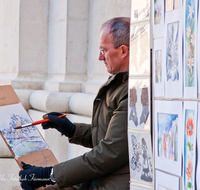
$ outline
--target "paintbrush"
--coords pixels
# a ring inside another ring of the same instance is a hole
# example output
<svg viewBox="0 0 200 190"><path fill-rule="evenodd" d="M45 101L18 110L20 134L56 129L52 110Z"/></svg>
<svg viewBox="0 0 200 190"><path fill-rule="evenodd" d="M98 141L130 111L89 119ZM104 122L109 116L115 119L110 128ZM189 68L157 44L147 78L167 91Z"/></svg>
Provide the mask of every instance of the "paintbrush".
<svg viewBox="0 0 200 190"><path fill-rule="evenodd" d="M36 125L50 121L49 119L45 119L41 120L30 123L22 125L21 124L14 128L15 129L19 129L31 126ZM64 117L67 115L65 114L63 115L57 116L60 117Z"/></svg>

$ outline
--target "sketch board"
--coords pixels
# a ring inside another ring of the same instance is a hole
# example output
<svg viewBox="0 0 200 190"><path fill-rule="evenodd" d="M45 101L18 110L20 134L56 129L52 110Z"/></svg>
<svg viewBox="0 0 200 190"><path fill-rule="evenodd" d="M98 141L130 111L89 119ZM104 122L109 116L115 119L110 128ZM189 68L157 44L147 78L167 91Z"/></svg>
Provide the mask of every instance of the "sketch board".
<svg viewBox="0 0 200 190"><path fill-rule="evenodd" d="M145 129L149 131L150 129L150 84L150 80L148 79L137 79L129 78L129 98L128 117L128 123L129 127L137 129Z"/></svg>
<svg viewBox="0 0 200 190"><path fill-rule="evenodd" d="M148 20L145 25L145 23L136 25L131 25L130 30L130 65L129 72L130 76L133 75L142 75L149 76L150 74L150 35L149 37L150 29L150 25Z"/></svg>
<svg viewBox="0 0 200 190"><path fill-rule="evenodd" d="M154 97L164 97L164 67L163 50L163 42L164 42L163 38L158 39L154 40L153 57L153 70L154 92Z"/></svg>
<svg viewBox="0 0 200 190"><path fill-rule="evenodd" d="M183 12L183 8L179 9L167 12L165 18L165 27L164 54L164 59L165 73L164 71L165 79L165 97L168 98L182 98L183 94L182 69L182 35L183 17L182 19Z"/></svg>
<svg viewBox="0 0 200 190"><path fill-rule="evenodd" d="M185 18L184 23L184 98L197 98L197 1L195 0L185 0L185 4L184 15Z"/></svg>
<svg viewBox="0 0 200 190"><path fill-rule="evenodd" d="M128 132L129 146L129 153L130 171L131 181L134 181L139 182L145 184L153 184L153 170L151 141L151 137L149 132L140 131L136 132L133 130L129 130Z"/></svg>
<svg viewBox="0 0 200 190"><path fill-rule="evenodd" d="M164 6L165 8L164 0L151 0L154 1L152 8L153 8L152 14L154 15L152 15L153 21L153 37L154 39L162 37L164 37L164 32L165 20L164 22L165 11Z"/></svg>
<svg viewBox="0 0 200 190"><path fill-rule="evenodd" d="M180 101L157 101L159 100L155 101L155 153L154 151L155 157L155 168L174 174L174 175L181 176L182 172L182 153L181 151L183 147L182 146L183 137L182 120L182 102Z"/></svg>
<svg viewBox="0 0 200 190"><path fill-rule="evenodd" d="M179 190L180 183L180 179L178 177L171 175L168 174L157 170L155 170L156 174L155 177L156 175L156 185L155 183L156 188L154 189L159 190Z"/></svg>
<svg viewBox="0 0 200 190"><path fill-rule="evenodd" d="M42 137L38 130L35 126L28 127L23 129L13 129L19 124L24 124L33 122L22 105L19 99L10 85L0 86L0 116L1 114L0 121L0 132L3 139L20 167L21 167L21 161L24 161L26 163L39 166L51 166L57 164L58 162L49 148L45 141Z"/></svg>
<svg viewBox="0 0 200 190"><path fill-rule="evenodd" d="M184 104L184 156L183 173L183 177L184 187L186 190L189 186L191 189L195 189L195 179L196 173L195 175L196 161L196 143L197 115L197 102L195 101L185 101Z"/></svg>

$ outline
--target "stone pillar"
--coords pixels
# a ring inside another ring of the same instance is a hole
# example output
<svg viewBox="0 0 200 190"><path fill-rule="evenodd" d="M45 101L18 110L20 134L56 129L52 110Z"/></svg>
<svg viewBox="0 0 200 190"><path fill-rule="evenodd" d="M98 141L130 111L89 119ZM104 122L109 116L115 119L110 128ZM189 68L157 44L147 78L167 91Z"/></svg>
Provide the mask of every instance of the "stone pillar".
<svg viewBox="0 0 200 190"><path fill-rule="evenodd" d="M86 81L87 73L87 59L88 31L88 20L89 0L81 0L81 4L79 0L59 0L61 1L50 0L49 21L49 42L48 65L48 78L45 82L44 89L47 90L71 92L81 92L82 89L81 84L82 82Z"/></svg>
<svg viewBox="0 0 200 190"><path fill-rule="evenodd" d="M48 14L49 0L42 0L44 1L36 0L2 0L0 3L0 27L0 37L0 42L1 40L0 49L0 85L10 84L16 89L41 89L43 85L43 81L46 76L47 70L47 55L48 19Z"/></svg>

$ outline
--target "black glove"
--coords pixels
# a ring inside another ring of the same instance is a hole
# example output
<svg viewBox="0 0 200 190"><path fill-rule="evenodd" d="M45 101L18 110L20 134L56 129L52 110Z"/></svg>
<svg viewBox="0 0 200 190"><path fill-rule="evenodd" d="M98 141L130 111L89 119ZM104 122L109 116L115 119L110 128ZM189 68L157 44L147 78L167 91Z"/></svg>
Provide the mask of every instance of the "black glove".
<svg viewBox="0 0 200 190"><path fill-rule="evenodd" d="M49 118L48 119L51 121L42 124L43 129L54 128L58 130L60 132L66 136L70 138L74 135L76 127L71 121L66 118L68 117L61 117L61 118L57 116L63 115L63 114L55 112L51 112L51 113L46 114L42 117L45 119Z"/></svg>
<svg viewBox="0 0 200 190"><path fill-rule="evenodd" d="M46 185L55 184L50 180L50 176L52 167L40 167L32 166L23 162L21 162L22 166L24 170L20 170L19 175L19 180L21 183L21 187L26 190L34 190L37 188L44 186L45 187Z"/></svg>

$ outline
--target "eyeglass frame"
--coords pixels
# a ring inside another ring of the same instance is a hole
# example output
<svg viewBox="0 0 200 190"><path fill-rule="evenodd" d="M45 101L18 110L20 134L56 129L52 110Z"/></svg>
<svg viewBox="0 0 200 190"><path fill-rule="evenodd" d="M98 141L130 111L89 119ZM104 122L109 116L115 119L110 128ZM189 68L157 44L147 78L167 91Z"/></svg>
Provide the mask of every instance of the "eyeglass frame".
<svg viewBox="0 0 200 190"><path fill-rule="evenodd" d="M102 55L103 53L103 55L107 52L103 52L112 48L120 47L120 46L124 44L118 44L118 45L107 48L103 49L99 48Z"/></svg>

